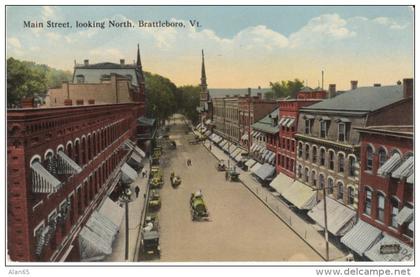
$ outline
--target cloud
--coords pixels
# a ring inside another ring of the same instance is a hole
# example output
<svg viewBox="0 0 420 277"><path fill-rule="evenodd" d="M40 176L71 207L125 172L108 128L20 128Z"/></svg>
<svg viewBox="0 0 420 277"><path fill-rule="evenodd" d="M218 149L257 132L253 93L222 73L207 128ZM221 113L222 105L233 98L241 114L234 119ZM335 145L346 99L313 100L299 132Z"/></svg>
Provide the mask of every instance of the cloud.
<svg viewBox="0 0 420 277"><path fill-rule="evenodd" d="M381 25L389 27L390 29L397 30L401 30L407 28L409 24L405 23L406 24L399 23L395 20L387 17L378 17L374 19L373 18L373 22Z"/></svg>
<svg viewBox="0 0 420 277"><path fill-rule="evenodd" d="M116 62L120 59L124 57L124 55L119 49L113 48L106 48L100 47L102 48L97 48L93 49L88 52L88 57L93 61L103 62L104 61L112 61Z"/></svg>
<svg viewBox="0 0 420 277"><path fill-rule="evenodd" d="M56 19L60 18L57 8L52 6L43 6L42 8L41 15L42 13L42 18L44 21Z"/></svg>
<svg viewBox="0 0 420 277"><path fill-rule="evenodd" d="M263 25L257 25L259 26L251 27L247 28L241 31L233 38L232 42L235 46L242 47L249 49L256 48L263 49L267 49L284 48L288 46L289 42L288 38L281 34L272 30L267 27Z"/></svg>
<svg viewBox="0 0 420 277"><path fill-rule="evenodd" d="M7 39L7 41L10 47L12 47L16 49L21 49L22 47L22 46L19 39L15 37L11 37Z"/></svg>
<svg viewBox="0 0 420 277"><path fill-rule="evenodd" d="M298 31L290 35L289 39L290 41L290 47L294 48L299 46L306 45L310 45L316 42L324 42L327 40L341 40L353 37L357 34L348 28L347 27L347 21L339 16L338 14L325 14L318 17L313 18L303 27Z"/></svg>

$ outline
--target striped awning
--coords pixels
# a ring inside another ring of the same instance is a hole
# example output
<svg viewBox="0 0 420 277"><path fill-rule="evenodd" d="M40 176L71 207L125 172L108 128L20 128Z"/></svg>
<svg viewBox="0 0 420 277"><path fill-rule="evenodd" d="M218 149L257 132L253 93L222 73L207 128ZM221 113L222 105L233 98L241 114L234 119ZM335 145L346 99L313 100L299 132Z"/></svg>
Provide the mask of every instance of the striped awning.
<svg viewBox="0 0 420 277"><path fill-rule="evenodd" d="M268 162L272 164L273 163L275 162L275 157L276 155L273 151L269 157L269 158Z"/></svg>
<svg viewBox="0 0 420 277"><path fill-rule="evenodd" d="M35 162L31 164L32 178L32 191L35 193L52 193L56 192L61 188L62 184L62 182L61 182L57 179L46 169L39 162Z"/></svg>
<svg viewBox="0 0 420 277"><path fill-rule="evenodd" d="M286 127L290 128L294 123L295 122L295 118L289 118L291 119L287 122Z"/></svg>
<svg viewBox="0 0 420 277"><path fill-rule="evenodd" d="M401 225L407 222L408 222L412 221L413 217L413 209L409 207L405 206L399 211L399 212L396 217L396 220L399 225Z"/></svg>
<svg viewBox="0 0 420 277"><path fill-rule="evenodd" d="M380 175L385 176L391 174L395 168L399 165L401 161L401 157L399 153L394 153L378 170L377 172L379 176Z"/></svg>
<svg viewBox="0 0 420 277"><path fill-rule="evenodd" d="M287 125L291 119L292 118L285 118L281 123L282 126L287 126Z"/></svg>
<svg viewBox="0 0 420 277"><path fill-rule="evenodd" d="M382 236L382 231L374 226L363 221L359 220L356 225L345 234L340 240L346 246L361 256L377 242Z"/></svg>
<svg viewBox="0 0 420 277"><path fill-rule="evenodd" d="M281 117L281 118L278 124L281 125L283 125L283 123L286 119L287 121L287 117Z"/></svg>
<svg viewBox="0 0 420 277"><path fill-rule="evenodd" d="M58 157L58 167L66 173L69 174L76 174L81 172L82 170L82 168L75 162L62 151L58 151L57 155Z"/></svg>
<svg viewBox="0 0 420 277"><path fill-rule="evenodd" d="M392 172L392 177L395 178L399 179L406 178L412 175L414 170L414 157L412 156L410 156L398 167Z"/></svg>
<svg viewBox="0 0 420 277"><path fill-rule="evenodd" d="M245 133L241 138L241 140L248 140L248 133Z"/></svg>

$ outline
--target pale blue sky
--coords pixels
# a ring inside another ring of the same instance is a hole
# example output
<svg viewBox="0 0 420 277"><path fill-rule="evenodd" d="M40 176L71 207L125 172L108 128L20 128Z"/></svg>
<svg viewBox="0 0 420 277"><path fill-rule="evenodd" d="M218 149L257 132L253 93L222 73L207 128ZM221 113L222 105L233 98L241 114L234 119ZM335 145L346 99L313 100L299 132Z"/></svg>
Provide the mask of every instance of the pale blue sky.
<svg viewBox="0 0 420 277"><path fill-rule="evenodd" d="M206 6L184 7L175 6L121 7L81 7L69 6L51 7L33 6L27 7L7 7L7 46L8 56L44 63L54 67L71 70L75 59L79 62L86 58L94 62L112 61L117 62L121 57L131 62L135 57L136 43L141 45L144 69L170 77L178 85L199 83L200 56L201 48L205 49L209 83L210 87L227 87L268 86L268 82L298 77L308 81L309 85L316 86L320 78L320 71L323 67L326 72L326 83L337 83L339 89L348 88L350 79L358 79L360 84L370 85L377 82L388 84L405 77L413 77L413 12L411 8L402 6L373 7L347 6L312 6L300 7L278 6L273 7L239 6L210 7ZM195 19L201 22L202 28L168 29L87 29L32 30L23 28L23 20L43 21L48 19L60 21L78 21L111 19L132 20L183 20Z"/></svg>

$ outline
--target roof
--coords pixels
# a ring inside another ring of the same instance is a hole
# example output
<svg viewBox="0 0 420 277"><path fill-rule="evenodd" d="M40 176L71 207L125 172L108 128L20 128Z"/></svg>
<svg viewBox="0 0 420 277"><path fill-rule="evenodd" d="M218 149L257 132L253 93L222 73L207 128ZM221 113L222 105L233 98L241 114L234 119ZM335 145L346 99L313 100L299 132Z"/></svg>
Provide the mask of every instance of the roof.
<svg viewBox="0 0 420 277"><path fill-rule="evenodd" d="M384 237L369 250L364 255L373 261L389 261L393 262L408 261L413 261L414 257L414 252L413 248L405 244L397 239L385 234ZM395 244L399 245L401 249L397 253L383 254L380 253L380 249L382 245L392 245Z"/></svg>
<svg viewBox="0 0 420 277"><path fill-rule="evenodd" d="M370 126L362 128L358 127L354 128L359 132L363 133L378 134L393 136L399 137L412 138L414 133L414 126L412 125L386 125L382 126Z"/></svg>
<svg viewBox="0 0 420 277"><path fill-rule="evenodd" d="M248 88L210 88L209 91L210 97L215 98L226 97L224 96L228 95L232 97L236 95L244 96L248 95ZM251 88L251 96L257 96L258 94L259 93L264 94L267 92L272 91L271 88L260 88L262 89L255 88Z"/></svg>
<svg viewBox="0 0 420 277"><path fill-rule="evenodd" d="M138 121L141 126L153 126L155 122L155 119L153 118L149 118L142 116L138 118Z"/></svg>
<svg viewBox="0 0 420 277"><path fill-rule="evenodd" d="M123 64L107 62L103 62L103 63L90 64L84 65L86 64L78 64L75 66L75 70L77 68L96 69L123 69L127 68L136 69L138 65L134 64Z"/></svg>
<svg viewBox="0 0 420 277"><path fill-rule="evenodd" d="M402 85L391 85L393 86L370 87L362 87L340 94L333 98L327 99L323 101L307 107L301 108L302 111L323 110L350 111L369 112L377 110L384 107L401 100L404 99Z"/></svg>
<svg viewBox="0 0 420 277"><path fill-rule="evenodd" d="M364 252L366 251L381 238L381 230L361 220L359 220L355 226L341 238L341 242L348 247L357 253L358 255L363 256Z"/></svg>
<svg viewBox="0 0 420 277"><path fill-rule="evenodd" d="M280 129L279 124L276 125L278 126L273 126L272 123L272 118L280 116L279 115L279 108L277 108L270 113L260 120L253 124L252 123L252 128L262 132L267 133L273 134L278 133Z"/></svg>

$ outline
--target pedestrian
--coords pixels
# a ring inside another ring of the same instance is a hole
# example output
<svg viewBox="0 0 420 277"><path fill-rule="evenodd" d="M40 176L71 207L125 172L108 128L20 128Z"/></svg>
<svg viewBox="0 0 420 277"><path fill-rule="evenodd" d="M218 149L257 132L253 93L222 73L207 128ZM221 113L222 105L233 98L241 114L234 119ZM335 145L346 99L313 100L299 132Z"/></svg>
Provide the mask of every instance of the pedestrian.
<svg viewBox="0 0 420 277"><path fill-rule="evenodd" d="M140 189L137 185L135 188L136 197L137 199L140 191Z"/></svg>
<svg viewBox="0 0 420 277"><path fill-rule="evenodd" d="M143 167L141 174L142 172L142 177L145 178L145 169Z"/></svg>
<svg viewBox="0 0 420 277"><path fill-rule="evenodd" d="M210 152L212 149L212 145L210 143L209 148Z"/></svg>
<svg viewBox="0 0 420 277"><path fill-rule="evenodd" d="M148 172L149 171L145 170L145 178L149 177L148 176Z"/></svg>
<svg viewBox="0 0 420 277"><path fill-rule="evenodd" d="M225 179L228 180L228 171L225 171Z"/></svg>

